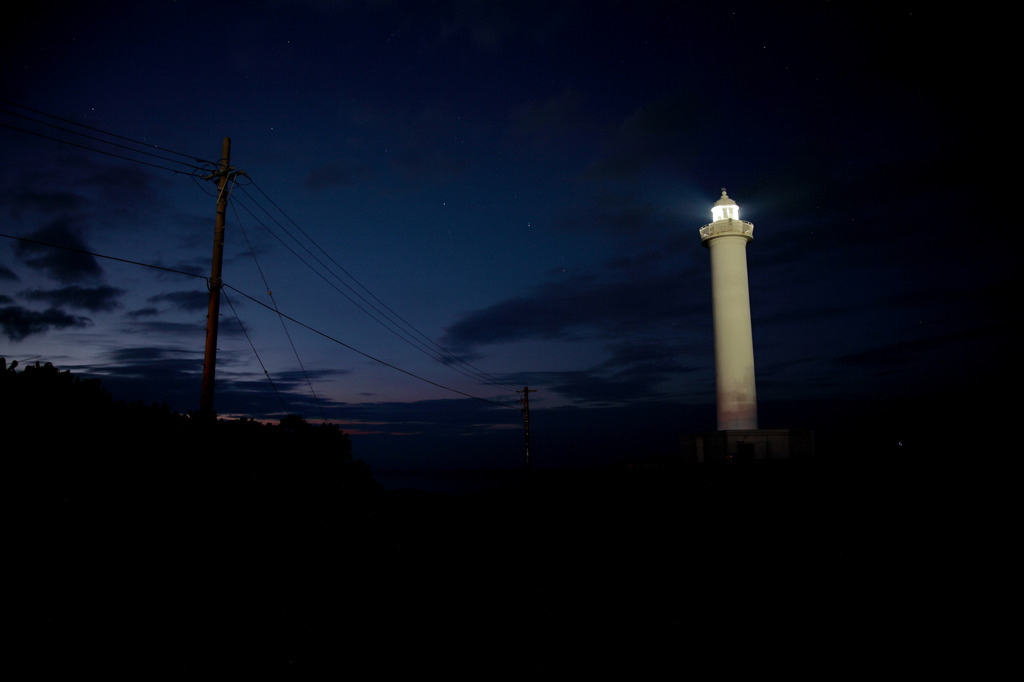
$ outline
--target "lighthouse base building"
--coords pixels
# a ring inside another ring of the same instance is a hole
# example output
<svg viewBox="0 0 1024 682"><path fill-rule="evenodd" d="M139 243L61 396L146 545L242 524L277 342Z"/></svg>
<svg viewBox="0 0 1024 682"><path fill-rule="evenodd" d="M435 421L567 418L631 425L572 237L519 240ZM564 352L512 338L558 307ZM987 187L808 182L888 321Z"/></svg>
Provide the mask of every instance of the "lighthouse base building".
<svg viewBox="0 0 1024 682"><path fill-rule="evenodd" d="M712 300L718 432L682 437L683 460L702 463L710 461L748 461L799 458L813 454L813 435L810 431L760 429L758 425L752 332L746 257L746 246L753 238L753 223L739 219L739 207L724 190L712 208L712 222L699 229L702 245L709 249L711 257Z"/></svg>
<svg viewBox="0 0 1024 682"><path fill-rule="evenodd" d="M724 430L699 434L681 436L680 446L683 462L701 464L718 462L731 463L749 463L757 461L803 459L814 455L814 435L812 431L792 429L744 429L740 430Z"/></svg>

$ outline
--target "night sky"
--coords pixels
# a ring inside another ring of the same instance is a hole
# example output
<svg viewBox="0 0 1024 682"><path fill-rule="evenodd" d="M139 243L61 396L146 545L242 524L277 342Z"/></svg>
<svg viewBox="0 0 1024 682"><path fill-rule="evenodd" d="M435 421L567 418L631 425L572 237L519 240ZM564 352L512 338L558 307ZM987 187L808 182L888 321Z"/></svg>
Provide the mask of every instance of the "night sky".
<svg viewBox="0 0 1024 682"><path fill-rule="evenodd" d="M887 452L935 427L973 428L972 415L1006 408L1003 389L1017 374L1010 337L1013 250L1012 193L995 160L1007 104L989 18L899 2L871 11L857 3L507 2L185 2L50 3L23 10L0 29L0 356L23 364L39 361L98 378L117 399L164 403L181 412L198 409L216 196L210 174L230 136L232 166L240 172L228 206L216 396L219 415L276 419L286 412L336 422L353 435L354 453L375 468L510 467L522 464L523 437L517 390L530 386L532 458L537 467L604 463L625 457L675 454L678 434L715 430L709 255L697 235L724 186L756 230L747 251L761 427L815 429L825 445L858 433Z"/></svg>

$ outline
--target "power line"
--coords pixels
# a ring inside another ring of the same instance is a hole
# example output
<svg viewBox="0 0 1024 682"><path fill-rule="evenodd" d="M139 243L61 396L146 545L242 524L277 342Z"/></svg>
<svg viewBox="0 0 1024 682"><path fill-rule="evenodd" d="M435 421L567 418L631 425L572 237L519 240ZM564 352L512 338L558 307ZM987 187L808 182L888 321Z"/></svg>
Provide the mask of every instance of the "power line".
<svg viewBox="0 0 1024 682"><path fill-rule="evenodd" d="M288 330L275 299L274 299L267 281L240 217L233 202L232 208L241 231L248 247L250 255L256 266L275 311L276 311L283 330L301 370L322 418L327 421L321 404L292 338Z"/></svg>
<svg viewBox="0 0 1024 682"><path fill-rule="evenodd" d="M438 362L469 378L510 391L518 390L513 386L476 367L434 341L386 304L324 250L260 187L250 179L249 181L271 205L341 272L373 300L369 300L318 258L296 237L242 187L244 194L286 234L339 282L364 303L365 307L344 292L329 284L366 314L404 341ZM149 162L3 123L1 126L86 150L172 172L186 174L198 181L197 173L209 169L179 161L163 155L141 150L64 127L6 109L0 108L5 113L70 134L160 160L187 166L190 170L187 174L181 170ZM51 119L136 145L162 150L166 154L174 154L208 166L216 164L192 155L174 151L48 113L0 98L2 103ZM246 207L255 219L308 267L315 272L313 267L292 250ZM372 308L376 315L366 308Z"/></svg>
<svg viewBox="0 0 1024 682"><path fill-rule="evenodd" d="M248 341L252 351L279 401L283 412L287 413L287 408L281 395L273 381L260 356L251 338L245 328L238 313L226 292L221 292L225 294L225 298L240 328Z"/></svg>
<svg viewBox="0 0 1024 682"><path fill-rule="evenodd" d="M0 123L0 127L6 128L31 135L88 151L128 161L178 174L193 175L201 169L196 168L191 172L186 172L182 170L144 161L127 156L94 148L81 144L21 128L4 123Z"/></svg>
<svg viewBox="0 0 1024 682"><path fill-rule="evenodd" d="M518 409L516 405L496 401L476 396L470 394L430 380L364 352L319 330L283 313L278 313L283 317L332 342L348 349L368 359L434 386L472 399L503 407ZM274 310L270 306L255 298L237 289L226 282L223 287L231 289L255 303L269 310Z"/></svg>
<svg viewBox="0 0 1024 682"><path fill-rule="evenodd" d="M134 145L162 151L163 155L145 151L66 128L18 113L5 108L0 110L13 116L57 130L88 139L170 162L188 166L196 170L216 165L216 162L203 159L195 156L124 136L23 105L4 99L0 99L3 104L19 108L37 115L45 117L80 128L98 133L107 137L128 142ZM164 154L171 154L188 159L192 163L187 163L170 158ZM57 138L48 138L60 142L65 141ZM18 128L13 129L35 134Z"/></svg>
<svg viewBox="0 0 1024 682"><path fill-rule="evenodd" d="M309 254L318 264L377 314L375 315L328 281L324 276L298 255L244 205L245 210L308 267L366 314L397 336L436 361L463 375L486 384L514 391L514 387L474 366L433 341L382 301L324 250L254 182L249 183L339 270L382 307L376 305L361 294L318 258L296 237L243 189L243 193L285 233ZM0 98L5 105L22 109L47 118L138 146L160 150L159 154L102 138L3 108L0 111L40 126L133 153L187 167L187 171L148 161L2 122L0 126L20 132L92 152L191 177L195 180L216 163L192 155L174 151L54 115ZM209 280L204 276L172 269L6 234L0 234L5 237L33 244L67 250L126 263ZM352 350L385 365L431 384L472 398L476 397L426 379L350 347L346 346ZM170 158L167 153L189 159L191 163ZM331 337L307 326L327 338Z"/></svg>
<svg viewBox="0 0 1024 682"><path fill-rule="evenodd" d="M253 302L310 331L377 363L439 388L476 400L503 407L515 408L517 406L472 395L426 378L378 358L327 334L284 313L277 311L253 296L225 282L222 286L230 289ZM0 237L46 247L55 248L141 267L159 270L209 281L207 276L150 264L144 262L121 258L95 252L2 233Z"/></svg>
<svg viewBox="0 0 1024 682"><path fill-rule="evenodd" d="M208 276L196 273L156 265L134 260L121 258L49 242L4 233L0 233L0 237L44 247L54 248L81 254L147 268L159 270L175 274L208 280Z"/></svg>
<svg viewBox="0 0 1024 682"><path fill-rule="evenodd" d="M518 390L509 384L465 361L424 334L380 299L354 276L334 259L314 240L253 181L249 178L250 183L315 247L339 270L388 312L382 310L368 300L333 272L334 277L380 315L400 330L403 326L413 333L403 330L396 332L342 292L345 296L365 313L376 320L404 340L442 364L464 375L482 382L512 391ZM265 209L263 210L270 218L323 267L331 271L278 221ZM424 340L433 349L425 349L421 342L413 337L414 334ZM252 196L241 187L243 194L251 200ZM460 370L456 365L467 368L468 372Z"/></svg>
<svg viewBox="0 0 1024 682"><path fill-rule="evenodd" d="M447 363L432 350L400 328L397 324L362 296L321 261L300 242L296 241L318 264L333 275L335 279L380 315L376 315L330 281L323 273L312 266L279 236L257 217L244 203L236 201L262 226L304 265L368 316L390 332L408 344L435 360L468 378L488 384L494 383L479 375L468 373ZM278 223L279 227L294 240L294 236L289 234L286 229Z"/></svg>

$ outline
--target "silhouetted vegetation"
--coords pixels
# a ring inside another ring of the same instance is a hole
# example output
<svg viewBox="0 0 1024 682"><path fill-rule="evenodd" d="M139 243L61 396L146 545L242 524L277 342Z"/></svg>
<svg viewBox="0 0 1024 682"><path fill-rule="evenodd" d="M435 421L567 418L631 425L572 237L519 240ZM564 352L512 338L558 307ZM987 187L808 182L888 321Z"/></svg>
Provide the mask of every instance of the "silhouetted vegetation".
<svg viewBox="0 0 1024 682"><path fill-rule="evenodd" d="M249 419L205 420L172 411L166 404L154 405L114 400L97 379L82 379L49 363L35 363L18 372L17 364L0 359L0 406L5 424L29 436L29 445L18 455L25 460L40 459L71 466L77 470L117 464L114 478L124 485L153 485L159 479L175 479L175 486L189 480L200 486L205 478L240 479L267 478L301 496L373 490L375 486L366 463L353 459L351 438L334 424L310 424L298 415L286 415L277 425ZM109 485L110 478L98 484ZM133 473L143 477L133 480Z"/></svg>
<svg viewBox="0 0 1024 682"><path fill-rule="evenodd" d="M160 406L114 400L96 379L82 379L47 363L20 368L0 359L0 406L5 434L3 462L20 541L14 545L16 582L32 601L23 625L38 634L39 658L51 666L77 666L82 657L116 657L104 646L117 646L117 660L142 660L188 631L189 645L175 665L189 670L215 655L217 637L234 640L267 630L286 610L308 608L291 602L313 586L325 593L352 588L344 567L364 539L380 491L367 465L353 456L351 439L334 424L310 424L297 415L288 415L274 425L251 420L204 420Z"/></svg>

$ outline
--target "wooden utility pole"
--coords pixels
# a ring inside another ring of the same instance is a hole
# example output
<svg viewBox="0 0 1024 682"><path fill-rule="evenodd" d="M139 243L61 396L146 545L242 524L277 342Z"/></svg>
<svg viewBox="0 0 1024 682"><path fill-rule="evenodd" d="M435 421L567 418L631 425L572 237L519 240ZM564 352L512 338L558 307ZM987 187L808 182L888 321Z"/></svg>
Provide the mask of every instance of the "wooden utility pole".
<svg viewBox="0 0 1024 682"><path fill-rule="evenodd" d="M230 183L235 175L229 164L230 150L230 138L224 137L219 169L212 174L203 178L209 180L218 179L218 193L211 277L209 281L209 299L200 408L201 415L211 417L215 416L213 403L219 315L222 265L226 212Z"/></svg>
<svg viewBox="0 0 1024 682"><path fill-rule="evenodd" d="M529 389L525 385L523 390L516 392L523 394L522 402L522 411L524 416L525 436L525 440L526 468L529 469L530 465L530 434L529 411L529 405L528 394L537 391Z"/></svg>

